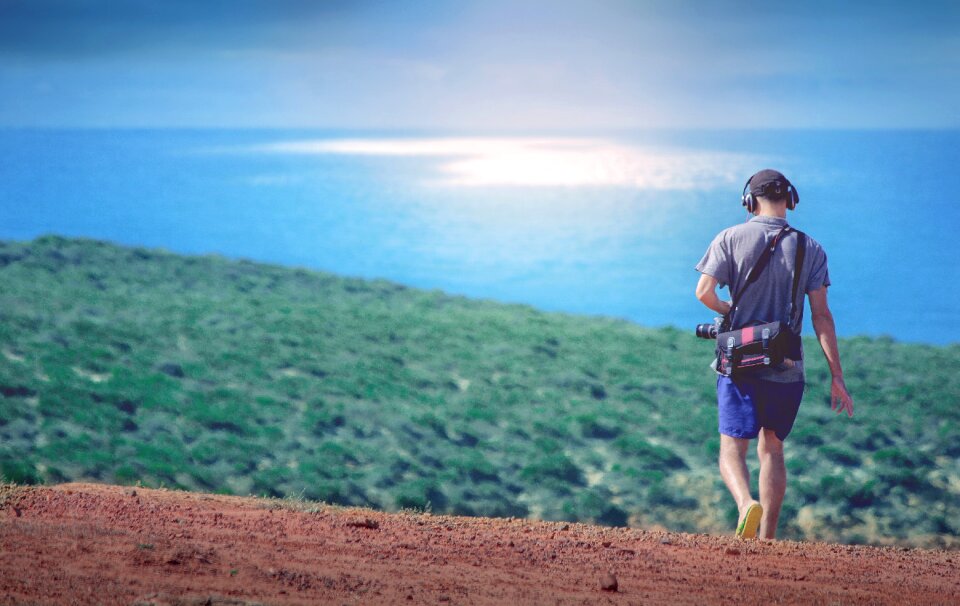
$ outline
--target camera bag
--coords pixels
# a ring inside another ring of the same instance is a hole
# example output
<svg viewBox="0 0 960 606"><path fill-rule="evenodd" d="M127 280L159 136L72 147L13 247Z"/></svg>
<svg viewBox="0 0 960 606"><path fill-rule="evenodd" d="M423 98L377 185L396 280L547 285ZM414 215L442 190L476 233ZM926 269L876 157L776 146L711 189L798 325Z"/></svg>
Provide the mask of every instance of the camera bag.
<svg viewBox="0 0 960 606"><path fill-rule="evenodd" d="M802 356L800 336L791 329L792 322L755 322L750 325L731 330L739 301L748 287L758 279L768 264L782 237L794 231L798 237L792 284L790 321L799 310L802 314L802 298L800 305L796 303L806 246L806 238L804 233L785 225L776 235L749 272L743 285L733 297L729 314L725 316L718 331L716 351L718 372L728 377L758 369L780 366L786 358L798 361Z"/></svg>

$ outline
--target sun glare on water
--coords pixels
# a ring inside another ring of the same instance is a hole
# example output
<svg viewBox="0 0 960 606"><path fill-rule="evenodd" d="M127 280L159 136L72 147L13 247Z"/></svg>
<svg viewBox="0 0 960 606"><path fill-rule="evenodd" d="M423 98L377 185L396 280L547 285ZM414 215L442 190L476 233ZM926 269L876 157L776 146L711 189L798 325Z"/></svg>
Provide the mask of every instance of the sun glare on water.
<svg viewBox="0 0 960 606"><path fill-rule="evenodd" d="M362 139L339 139L281 142L257 147L257 151L274 153L367 155L380 156L419 156L436 158L439 177L430 180L429 184L471 187L510 186L533 187L620 187L661 190L686 190L703 189L737 182L741 174L749 170L751 159L740 154L683 150L660 150L629 145L607 140L588 138L538 138L534 137L492 138L472 138Z"/></svg>

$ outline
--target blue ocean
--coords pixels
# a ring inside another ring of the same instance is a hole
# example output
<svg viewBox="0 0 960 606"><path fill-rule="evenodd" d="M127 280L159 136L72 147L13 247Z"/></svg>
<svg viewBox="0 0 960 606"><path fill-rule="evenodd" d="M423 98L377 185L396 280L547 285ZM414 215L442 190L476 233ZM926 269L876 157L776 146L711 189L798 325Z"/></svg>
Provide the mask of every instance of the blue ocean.
<svg viewBox="0 0 960 606"><path fill-rule="evenodd" d="M778 168L797 185L801 203L787 220L819 241L827 251L831 282L829 297L840 335L889 336L900 341L944 344L960 342L960 236L960 211L953 180L960 162L960 131L666 131L493 136L451 133L254 130L6 130L0 131L0 240L27 240L45 234L88 237L191 254L214 254L399 282L406 285L572 313L621 317L646 326L672 325L687 330L713 317L692 295L698 276L693 268L717 231L747 219L739 198L746 177L762 167Z"/></svg>

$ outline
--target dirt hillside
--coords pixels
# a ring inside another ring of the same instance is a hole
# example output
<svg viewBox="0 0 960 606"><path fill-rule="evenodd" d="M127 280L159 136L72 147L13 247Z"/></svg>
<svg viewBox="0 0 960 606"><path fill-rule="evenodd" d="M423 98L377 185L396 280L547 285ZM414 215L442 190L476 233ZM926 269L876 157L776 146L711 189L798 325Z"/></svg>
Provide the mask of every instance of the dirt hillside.
<svg viewBox="0 0 960 606"><path fill-rule="evenodd" d="M6 487L0 490L0 604L366 604L393 603L470 604L656 604L661 603L960 604L960 552L861 547L787 542L739 542L733 538L509 519L466 518L414 513L389 514L354 508L321 507L289 500L270 500L86 484L69 484L43 487ZM617 591L602 591L601 584L611 572L617 581Z"/></svg>

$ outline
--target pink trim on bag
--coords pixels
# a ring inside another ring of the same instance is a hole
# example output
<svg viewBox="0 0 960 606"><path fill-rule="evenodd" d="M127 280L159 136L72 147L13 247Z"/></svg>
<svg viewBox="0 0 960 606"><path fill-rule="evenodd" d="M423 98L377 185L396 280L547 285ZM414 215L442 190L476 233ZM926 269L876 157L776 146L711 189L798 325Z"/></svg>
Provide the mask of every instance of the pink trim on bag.
<svg viewBox="0 0 960 606"><path fill-rule="evenodd" d="M747 344L753 342L754 338L754 329L751 325L751 327L746 327L741 330L741 338L742 344Z"/></svg>

